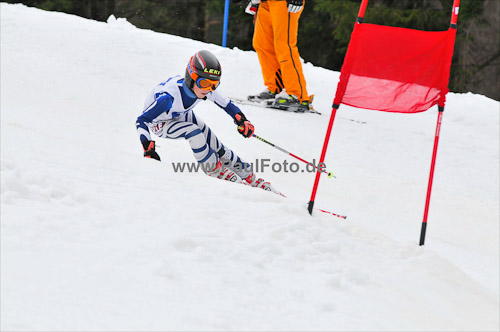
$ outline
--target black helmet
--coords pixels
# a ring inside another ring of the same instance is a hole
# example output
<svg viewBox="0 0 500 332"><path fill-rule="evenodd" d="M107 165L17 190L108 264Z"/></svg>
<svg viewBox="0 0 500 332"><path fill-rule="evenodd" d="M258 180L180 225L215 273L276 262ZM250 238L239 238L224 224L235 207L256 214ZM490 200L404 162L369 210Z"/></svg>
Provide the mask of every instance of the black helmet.
<svg viewBox="0 0 500 332"><path fill-rule="evenodd" d="M187 66L185 74L185 81L188 88L193 89L195 82L199 82L199 80L204 78L213 81L217 82L217 84L214 84L212 90L214 90L217 86L221 76L221 67L219 62L215 56L209 51L205 50L201 50L191 57Z"/></svg>

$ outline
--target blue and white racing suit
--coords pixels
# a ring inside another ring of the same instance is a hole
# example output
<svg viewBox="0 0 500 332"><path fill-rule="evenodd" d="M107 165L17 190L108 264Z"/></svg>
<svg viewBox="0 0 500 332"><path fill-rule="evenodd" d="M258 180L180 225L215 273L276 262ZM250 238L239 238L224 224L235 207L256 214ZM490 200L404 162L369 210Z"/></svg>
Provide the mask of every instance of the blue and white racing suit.
<svg viewBox="0 0 500 332"><path fill-rule="evenodd" d="M232 169L240 178L245 178L252 173L249 164L245 162L231 150L222 144L213 132L199 117L195 116L193 109L202 99L198 99L194 93L185 85L184 80L181 76L174 76L156 86L147 97L142 115L137 118L136 127L141 142L151 141L151 132L159 137L174 139L183 138L188 140L196 160L201 164L215 165L223 154L226 167ZM207 94L206 98L220 107L233 118L241 110L226 97L215 90Z"/></svg>

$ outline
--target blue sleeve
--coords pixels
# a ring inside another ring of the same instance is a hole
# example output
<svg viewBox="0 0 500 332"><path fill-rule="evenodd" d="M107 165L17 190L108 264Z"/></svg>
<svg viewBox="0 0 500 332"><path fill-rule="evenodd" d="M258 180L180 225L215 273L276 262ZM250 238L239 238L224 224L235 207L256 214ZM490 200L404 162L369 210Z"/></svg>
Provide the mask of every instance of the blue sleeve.
<svg viewBox="0 0 500 332"><path fill-rule="evenodd" d="M137 118L136 124L136 128L142 144L143 143L151 140L151 136L147 124L153 122L155 118L166 112L167 112L171 109L173 102L173 98L169 93L164 93L156 97L155 101Z"/></svg>
<svg viewBox="0 0 500 332"><path fill-rule="evenodd" d="M227 105L226 107L223 107L224 111L228 114L234 119L236 114L240 112L242 112L241 111L238 106L236 106L231 100Z"/></svg>
<svg viewBox="0 0 500 332"><path fill-rule="evenodd" d="M240 112L241 112L240 108L233 103L230 99L226 97L216 90L211 92L207 95L207 98L213 102L221 108L234 119L235 115Z"/></svg>

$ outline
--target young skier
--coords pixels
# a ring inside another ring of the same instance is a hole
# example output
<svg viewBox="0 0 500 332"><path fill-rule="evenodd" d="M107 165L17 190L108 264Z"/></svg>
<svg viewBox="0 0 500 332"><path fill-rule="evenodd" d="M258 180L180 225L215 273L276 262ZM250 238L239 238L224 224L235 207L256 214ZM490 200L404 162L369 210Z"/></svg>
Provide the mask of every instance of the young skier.
<svg viewBox="0 0 500 332"><path fill-rule="evenodd" d="M237 154L222 143L205 123L194 113L193 108L200 102L207 99L215 103L233 118L239 133L246 138L251 137L255 128L236 105L216 90L220 82L221 74L221 67L217 58L210 51L202 50L193 55L190 59L185 72L185 77L177 76L172 77L157 85L147 97L142 115L137 118L136 125L137 131L144 149L144 157L152 158L160 161L160 157L155 150L155 141L152 140L150 132L159 137L172 139L183 138L188 140L195 157L207 175L232 182L238 182L269 191L279 193L270 183L256 177L249 164L242 160Z"/></svg>

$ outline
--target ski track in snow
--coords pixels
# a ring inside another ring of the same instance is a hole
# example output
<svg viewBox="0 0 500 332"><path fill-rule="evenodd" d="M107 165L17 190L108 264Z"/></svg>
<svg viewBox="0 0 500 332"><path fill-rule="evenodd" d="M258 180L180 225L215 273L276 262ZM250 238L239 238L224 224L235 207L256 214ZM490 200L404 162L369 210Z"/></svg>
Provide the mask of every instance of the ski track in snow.
<svg viewBox="0 0 500 332"><path fill-rule="evenodd" d="M335 122L326 159L327 169L333 170L338 179L322 177L315 206L349 217L345 220L317 212L311 217L305 211L314 179L314 173L277 173L267 170L259 174L282 191L288 198L207 177L199 173L174 173L170 163L194 161L187 142L156 139L162 163L143 158L134 123L149 89L172 75L182 74L189 57L200 49L210 49L222 62L223 76L220 88L225 95L241 98L263 88L257 54L136 28L124 19L111 17L106 24L69 15L1 3L1 330L97 331L178 330L499 330L499 102L478 95L449 93L444 114L425 247L418 247L437 112L435 108L420 114L390 114L341 106ZM322 115L288 113L241 105L260 136L308 160L319 158L339 74L305 63L304 70L310 92L315 94L315 107ZM295 161L256 139L242 139L228 115L208 101L199 105L196 111L224 143L252 162L258 158L269 158L272 162Z"/></svg>

